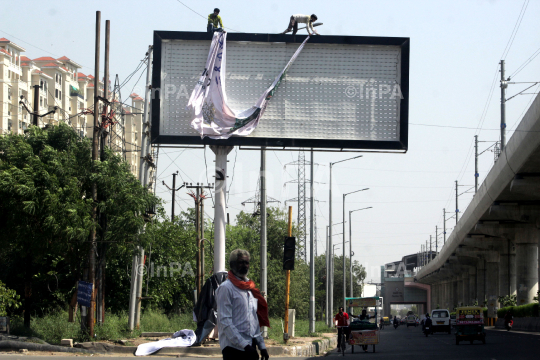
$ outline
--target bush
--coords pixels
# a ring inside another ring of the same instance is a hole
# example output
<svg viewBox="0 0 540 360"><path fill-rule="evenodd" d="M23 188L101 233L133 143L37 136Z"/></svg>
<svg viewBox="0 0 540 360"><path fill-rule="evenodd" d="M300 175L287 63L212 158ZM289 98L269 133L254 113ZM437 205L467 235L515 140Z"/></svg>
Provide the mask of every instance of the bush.
<svg viewBox="0 0 540 360"><path fill-rule="evenodd" d="M20 296L16 294L16 291L8 288L5 285L1 280L0 283L0 316L6 316L8 308L15 308L15 309L19 307L21 303L19 302Z"/></svg>
<svg viewBox="0 0 540 360"><path fill-rule="evenodd" d="M518 318L525 317L540 317L539 310L539 303L532 303L527 305L515 306L505 307L498 310L497 314L499 318L503 318L508 311L511 311L513 316Z"/></svg>
<svg viewBox="0 0 540 360"><path fill-rule="evenodd" d="M508 295L504 296L499 296L498 298L499 304L500 302L501 307L507 307L516 306L517 304L517 295Z"/></svg>

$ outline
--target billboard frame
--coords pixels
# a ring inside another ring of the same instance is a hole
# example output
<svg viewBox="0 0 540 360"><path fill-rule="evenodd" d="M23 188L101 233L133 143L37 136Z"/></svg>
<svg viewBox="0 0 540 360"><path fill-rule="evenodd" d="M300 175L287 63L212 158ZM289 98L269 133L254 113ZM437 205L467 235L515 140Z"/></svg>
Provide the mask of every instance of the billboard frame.
<svg viewBox="0 0 540 360"><path fill-rule="evenodd" d="M205 32L154 31L154 42L153 47L154 57L152 67L151 144L176 145L202 145L263 147L290 148L317 148L332 149L381 150L408 151L409 78L410 46L410 38L404 37L376 37L354 36L313 36L308 43L319 44L375 45L399 46L401 50L401 81L400 86L403 97L400 101L400 132L398 141L360 140L336 140L279 138L245 137L234 136L224 140L217 140L206 137L202 139L198 136L160 135L161 81L162 45L164 40L202 40L211 41L212 35ZM250 33L228 33L228 41L249 42L263 42L302 43L308 35L261 34Z"/></svg>

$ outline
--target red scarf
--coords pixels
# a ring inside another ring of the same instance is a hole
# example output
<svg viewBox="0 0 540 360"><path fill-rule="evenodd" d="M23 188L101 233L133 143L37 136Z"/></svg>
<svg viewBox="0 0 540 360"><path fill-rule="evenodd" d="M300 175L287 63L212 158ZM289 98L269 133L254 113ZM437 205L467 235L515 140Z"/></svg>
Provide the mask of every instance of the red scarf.
<svg viewBox="0 0 540 360"><path fill-rule="evenodd" d="M247 281L243 281L239 279L230 271L228 273L228 279L238 288L244 290L251 290L252 294L258 301L257 315L259 322L259 326L263 326L270 327L269 319L268 314L268 306L266 301L257 287L256 289L255 283L251 280Z"/></svg>

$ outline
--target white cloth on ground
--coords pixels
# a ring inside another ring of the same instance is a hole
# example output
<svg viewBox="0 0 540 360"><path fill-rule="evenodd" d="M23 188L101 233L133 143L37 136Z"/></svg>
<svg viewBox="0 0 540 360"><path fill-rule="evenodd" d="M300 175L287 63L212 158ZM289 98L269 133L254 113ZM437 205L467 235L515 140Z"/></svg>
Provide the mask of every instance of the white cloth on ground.
<svg viewBox="0 0 540 360"><path fill-rule="evenodd" d="M255 129L264 113L268 103L276 91L287 71L299 54L310 37L308 36L305 41L301 44L280 74L275 79L271 85L251 108L241 111L235 111L229 107L225 90L226 58L226 43L227 33L215 32L213 38L205 68L190 97L187 107L195 112L191 125L203 138L207 136L213 139L226 139L233 135L242 136L247 136Z"/></svg>
<svg viewBox="0 0 540 360"><path fill-rule="evenodd" d="M168 347L188 347L192 345L196 340L196 336L194 331L187 329L177 331L173 334L172 338L168 338L160 341L146 343L139 345L135 353L136 356L144 356L149 355L163 348Z"/></svg>

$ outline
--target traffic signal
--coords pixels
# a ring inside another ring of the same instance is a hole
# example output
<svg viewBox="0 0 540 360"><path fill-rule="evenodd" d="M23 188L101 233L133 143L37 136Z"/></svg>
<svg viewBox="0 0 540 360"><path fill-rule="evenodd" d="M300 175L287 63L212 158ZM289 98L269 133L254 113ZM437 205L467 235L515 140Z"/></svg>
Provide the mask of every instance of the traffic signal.
<svg viewBox="0 0 540 360"><path fill-rule="evenodd" d="M284 247L284 254L283 269L286 270L294 270L295 252L296 241L295 237L287 237L285 238Z"/></svg>

